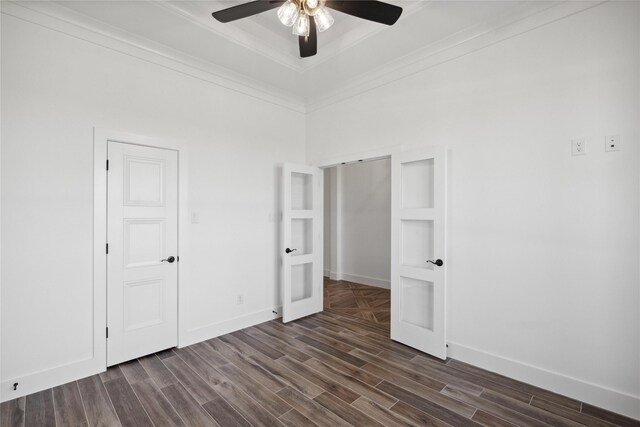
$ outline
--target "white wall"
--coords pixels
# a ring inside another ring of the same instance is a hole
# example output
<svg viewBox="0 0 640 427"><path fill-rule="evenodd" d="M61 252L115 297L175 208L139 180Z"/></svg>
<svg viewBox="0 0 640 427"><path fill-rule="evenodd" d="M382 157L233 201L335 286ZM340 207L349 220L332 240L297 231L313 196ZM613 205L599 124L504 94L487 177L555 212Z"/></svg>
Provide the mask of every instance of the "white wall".
<svg viewBox="0 0 640 427"><path fill-rule="evenodd" d="M336 216L341 223L340 234L340 245L336 245L332 240L337 233L337 230L325 230L325 261L327 252L336 251L335 257L341 259L338 265L325 262L325 270L329 270L334 278L380 287L389 288L390 276L391 202L391 163L389 158L367 162L361 162L337 166L326 170L326 175L335 174L340 168L341 177L333 188L329 178L325 184L325 204L330 203L325 208L325 227L333 225L326 217ZM331 191L340 193L341 203L339 207L331 204Z"/></svg>
<svg viewBox="0 0 640 427"><path fill-rule="evenodd" d="M448 338L451 355L640 418L640 220L639 216L640 174L639 150L640 126L640 2L613 2L596 7L308 114L307 147L309 160L316 162L399 145L447 145L449 150L448 276L449 296ZM623 151L604 153L604 135L622 134ZM586 137L587 156L570 157L570 139Z"/></svg>
<svg viewBox="0 0 640 427"><path fill-rule="evenodd" d="M210 83L3 14L2 19L2 255L1 372L3 400L16 395L8 390L14 379L21 384L18 393L26 391L24 387L52 387L50 373L61 367L72 374L77 362L92 358L93 340L92 328L93 126L164 138L181 149L181 167L189 212L199 212L200 222L179 230L189 243L180 249L181 307L181 343L186 344L243 323L244 318L254 322L272 317L271 310L279 305L277 254L277 187L278 165L282 162L305 162L304 115ZM235 302L237 293L244 293L244 305L238 307Z"/></svg>

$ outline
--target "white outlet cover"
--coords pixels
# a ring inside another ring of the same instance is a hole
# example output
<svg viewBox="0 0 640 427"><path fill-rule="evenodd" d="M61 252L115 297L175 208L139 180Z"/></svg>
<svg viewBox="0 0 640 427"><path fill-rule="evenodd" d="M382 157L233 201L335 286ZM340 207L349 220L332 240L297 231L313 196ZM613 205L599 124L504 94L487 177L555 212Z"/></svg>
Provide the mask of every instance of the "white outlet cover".
<svg viewBox="0 0 640 427"><path fill-rule="evenodd" d="M573 139L571 142L571 152L572 156L585 155L586 153L586 142L584 138L579 138L577 139Z"/></svg>
<svg viewBox="0 0 640 427"><path fill-rule="evenodd" d="M621 149L621 140L620 135L609 135L605 137L605 152L620 151Z"/></svg>

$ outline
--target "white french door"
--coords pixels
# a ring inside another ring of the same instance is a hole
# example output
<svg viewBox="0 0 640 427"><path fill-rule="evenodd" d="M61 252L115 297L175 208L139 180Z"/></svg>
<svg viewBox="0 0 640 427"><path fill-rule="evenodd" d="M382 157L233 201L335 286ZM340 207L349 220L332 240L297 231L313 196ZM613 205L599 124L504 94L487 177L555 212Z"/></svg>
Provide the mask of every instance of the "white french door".
<svg viewBox="0 0 640 427"><path fill-rule="evenodd" d="M446 210L445 189L445 176L446 154L444 147L432 147L392 155L392 195L391 334L392 339L442 359L446 359L446 325L445 248L445 217Z"/></svg>
<svg viewBox="0 0 640 427"><path fill-rule="evenodd" d="M323 181L322 169L304 165L284 164L282 186L283 212L282 224L283 236L281 252L283 269L282 274L283 288L283 322L287 322L322 311L323 305Z"/></svg>
<svg viewBox="0 0 640 427"><path fill-rule="evenodd" d="M107 367L177 345L177 290L178 230L177 225L178 203L178 164L176 151L108 141L108 200L107 239L108 245L107 268Z"/></svg>

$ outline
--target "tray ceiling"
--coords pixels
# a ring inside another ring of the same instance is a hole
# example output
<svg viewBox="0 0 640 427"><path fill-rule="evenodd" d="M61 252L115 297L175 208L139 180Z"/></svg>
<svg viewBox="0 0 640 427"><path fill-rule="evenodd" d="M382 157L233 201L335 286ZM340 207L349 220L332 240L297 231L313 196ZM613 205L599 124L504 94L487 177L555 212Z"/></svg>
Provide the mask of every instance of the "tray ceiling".
<svg viewBox="0 0 640 427"><path fill-rule="evenodd" d="M235 75L264 86L265 90L277 91L305 102L331 92L339 91L341 86L357 81L361 76L393 67L395 63L406 63L428 51L453 47L484 33L566 2L554 1L413 1L392 0L388 1L404 8L403 14L397 23L391 27L367 21L334 11L335 25L318 36L318 55L308 58L299 58L297 38L278 21L275 9L256 16L225 24L212 19L211 13L243 2L226 0L210 1L73 1L41 2L49 11L53 8L87 27L111 28L121 39L129 36L138 45L148 44L150 50L166 49L225 70L227 75ZM27 2L28 7L35 7L40 2Z"/></svg>

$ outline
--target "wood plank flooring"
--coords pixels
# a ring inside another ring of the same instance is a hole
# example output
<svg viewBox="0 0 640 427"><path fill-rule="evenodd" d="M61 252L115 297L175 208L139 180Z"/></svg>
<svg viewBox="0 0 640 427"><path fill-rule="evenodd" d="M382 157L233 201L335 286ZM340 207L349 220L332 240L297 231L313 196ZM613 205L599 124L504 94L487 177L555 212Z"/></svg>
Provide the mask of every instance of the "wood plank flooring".
<svg viewBox="0 0 640 427"><path fill-rule="evenodd" d="M640 422L453 360L441 361L388 339L388 325L340 314L330 310L285 325L278 319L184 348L169 350L110 368L107 372L1 404L0 423L1 427L62 426L341 426L582 426L640 426Z"/></svg>
<svg viewBox="0 0 640 427"><path fill-rule="evenodd" d="M368 286L346 281L339 281L331 280L325 277L324 280L324 310L339 314L352 316L385 326L389 329L390 323L390 290L377 287Z"/></svg>

